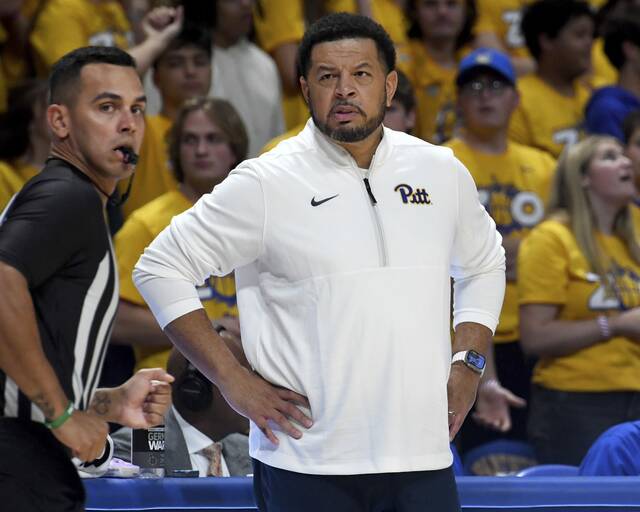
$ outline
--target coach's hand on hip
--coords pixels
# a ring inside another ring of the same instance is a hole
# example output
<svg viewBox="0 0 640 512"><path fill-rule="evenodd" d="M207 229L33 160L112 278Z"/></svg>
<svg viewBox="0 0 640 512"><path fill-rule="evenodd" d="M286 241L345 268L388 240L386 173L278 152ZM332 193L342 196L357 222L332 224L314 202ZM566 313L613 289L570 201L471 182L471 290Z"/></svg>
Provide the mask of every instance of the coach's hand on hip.
<svg viewBox="0 0 640 512"><path fill-rule="evenodd" d="M218 386L221 392L232 408L255 423L269 440L278 445L278 440L272 429L274 423L290 436L296 439L302 438L302 432L293 425L292 420L309 429L313 424L312 420L301 411L297 405L310 409L308 398L290 390L274 386L257 374L238 365L232 375L219 381Z"/></svg>

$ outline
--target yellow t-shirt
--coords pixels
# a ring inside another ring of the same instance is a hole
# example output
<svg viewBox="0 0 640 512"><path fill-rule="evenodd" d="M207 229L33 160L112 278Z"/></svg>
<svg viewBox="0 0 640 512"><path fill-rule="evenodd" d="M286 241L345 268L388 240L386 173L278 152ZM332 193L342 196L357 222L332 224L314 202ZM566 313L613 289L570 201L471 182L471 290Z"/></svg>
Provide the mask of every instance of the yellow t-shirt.
<svg viewBox="0 0 640 512"><path fill-rule="evenodd" d="M123 214L126 219L132 212L168 191L177 189L178 184L170 168L168 153L168 146L166 142L166 135L172 124L171 120L161 115L146 117L145 132L133 183L129 198L122 207ZM120 193L124 193L128 185L128 180L121 180L118 186Z"/></svg>
<svg viewBox="0 0 640 512"><path fill-rule="evenodd" d="M118 267L120 298L133 304L147 307L132 281L133 268L144 250L161 231L170 223L171 219L192 206L189 200L178 190L173 190L166 193L132 213L115 237L115 250ZM228 315L238 316L233 274L223 277L212 277L202 286L198 287L198 292L208 317L213 319ZM170 349L134 346L137 368L154 367L165 368Z"/></svg>
<svg viewBox="0 0 640 512"><path fill-rule="evenodd" d="M475 28L475 33L479 35L485 33L491 33L497 36L512 57L530 57L521 29L522 12L524 7L532 2L532 0L477 0L477 8L478 16Z"/></svg>
<svg viewBox="0 0 640 512"><path fill-rule="evenodd" d="M409 23L402 8L396 0L372 0L372 15L374 20L383 26L395 44L407 43L407 31L409 27ZM328 12L342 12L357 13L358 9L357 0L325 0L325 10Z"/></svg>
<svg viewBox="0 0 640 512"><path fill-rule="evenodd" d="M17 162L12 162L0 161L0 212L4 210L10 200L22 187L26 182L38 173L40 169L28 164Z"/></svg>
<svg viewBox="0 0 640 512"><path fill-rule="evenodd" d="M513 141L547 151L557 159L565 145L577 142L581 135L581 127L584 117L584 107L590 96L590 90L580 83L576 82L574 96L568 97L560 94L535 75L529 75L520 79L517 86L520 93L520 102L511 119L509 130L509 138Z"/></svg>
<svg viewBox="0 0 640 512"><path fill-rule="evenodd" d="M518 292L520 304L551 304L560 306L558 319L569 321L593 319L600 315L615 315L621 311L620 301L616 298L607 297L597 275L592 272L573 235L567 226L555 220L549 220L534 228L521 245L518 262ZM624 337L616 337L607 341L590 346L568 356L540 359L534 370L533 382L547 388L565 391L586 391L595 392L633 390L640 391L640 344ZM640 306L640 265L633 260L624 242L616 236L606 236L598 233L597 241L612 261L612 275L615 279L618 294L627 309Z"/></svg>
<svg viewBox="0 0 640 512"><path fill-rule="evenodd" d="M548 153L515 143L510 142L505 153L498 155L478 152L458 138L454 138L446 144L471 173L478 189L480 200L496 223L497 229L504 238L524 239L533 227L545 217L545 206L549 198L551 183L555 168L555 161ZM497 343L512 342L519 339L519 321L516 283L508 281L499 323L496 330L494 338Z"/></svg>
<svg viewBox="0 0 640 512"><path fill-rule="evenodd" d="M398 68L406 74L413 86L416 99L416 126L413 131L416 136L435 144L440 144L451 138L456 122L456 94L455 79L457 72L457 67L445 68L439 65L428 53L421 40L412 40L408 43L398 47ZM463 56L468 50L459 51L459 57Z"/></svg>
<svg viewBox="0 0 640 512"><path fill-rule="evenodd" d="M280 45L288 43L297 43L302 39L305 29L302 0L257 0L254 4L254 27L259 45L269 54Z"/></svg>
<svg viewBox="0 0 640 512"><path fill-rule="evenodd" d="M116 0L93 2L85 0L48 0L38 17L30 36L30 40L36 56L36 65L40 74L45 77L52 66L57 60L70 51L87 45L104 46L114 46L125 49L129 47L132 40L131 27L121 3Z"/></svg>

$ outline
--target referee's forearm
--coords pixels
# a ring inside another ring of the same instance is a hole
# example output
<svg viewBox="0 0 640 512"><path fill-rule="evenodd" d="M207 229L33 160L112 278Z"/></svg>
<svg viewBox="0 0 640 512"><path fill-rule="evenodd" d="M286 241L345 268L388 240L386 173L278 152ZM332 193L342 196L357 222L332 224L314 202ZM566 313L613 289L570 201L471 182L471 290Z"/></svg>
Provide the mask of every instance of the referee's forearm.
<svg viewBox="0 0 640 512"><path fill-rule="evenodd" d="M7 264L0 262L0 334L0 367L5 374L14 381L22 392L41 409L46 419L50 420L60 416L68 405L68 400L52 367L45 356L41 343L33 304L26 280L18 270Z"/></svg>

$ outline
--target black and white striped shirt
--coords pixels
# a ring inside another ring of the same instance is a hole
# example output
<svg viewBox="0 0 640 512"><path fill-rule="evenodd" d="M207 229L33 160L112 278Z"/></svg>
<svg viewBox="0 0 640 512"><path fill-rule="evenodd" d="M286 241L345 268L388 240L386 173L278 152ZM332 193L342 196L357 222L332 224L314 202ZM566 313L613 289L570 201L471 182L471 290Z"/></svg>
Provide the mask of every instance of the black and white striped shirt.
<svg viewBox="0 0 640 512"><path fill-rule="evenodd" d="M58 159L50 159L40 174L28 182L0 216L0 260L19 270L27 279L35 310L42 347L65 392L79 410L87 408L100 376L118 302L118 284L116 266L100 197L92 184L85 175L66 162ZM13 380L0 371L0 416L44 421L42 411L22 394Z"/></svg>

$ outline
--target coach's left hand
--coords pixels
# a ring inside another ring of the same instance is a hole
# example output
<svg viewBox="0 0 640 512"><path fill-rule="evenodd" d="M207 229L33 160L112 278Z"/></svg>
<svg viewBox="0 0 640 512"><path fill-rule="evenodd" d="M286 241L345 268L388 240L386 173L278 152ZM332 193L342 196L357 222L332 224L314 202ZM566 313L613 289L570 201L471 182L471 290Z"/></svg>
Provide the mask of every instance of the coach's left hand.
<svg viewBox="0 0 640 512"><path fill-rule="evenodd" d="M450 442L454 439L475 401L480 377L479 375L463 365L459 364L452 364L447 386L448 404L448 416L449 432Z"/></svg>

